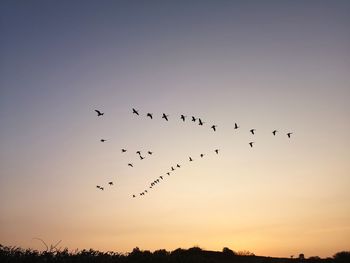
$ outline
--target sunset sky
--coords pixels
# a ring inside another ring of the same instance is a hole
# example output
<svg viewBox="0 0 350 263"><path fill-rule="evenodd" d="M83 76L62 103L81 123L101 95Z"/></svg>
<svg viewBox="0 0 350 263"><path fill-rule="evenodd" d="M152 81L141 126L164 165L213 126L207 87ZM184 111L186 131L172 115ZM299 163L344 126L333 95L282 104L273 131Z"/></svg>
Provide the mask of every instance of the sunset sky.
<svg viewBox="0 0 350 263"><path fill-rule="evenodd" d="M344 1L33 1L0 1L0 244L43 249L42 243L32 238L40 238L51 245L62 239L61 245L71 250L89 248L127 252L137 246L144 250L187 248L195 246L210 250L222 250L223 246L236 250L248 250L258 255L289 257L299 255L328 257L339 251L350 249L350 1ZM181 122L180 114L199 117L206 123L202 126L188 120ZM149 183L160 176L165 178L153 189L148 189ZM165 173L178 163L182 166L169 176ZM139 161L136 150L141 150L146 159ZM168 122L161 118L163 112L170 115ZM153 121L146 117L147 111L154 114ZM139 109L140 117L132 113L132 108ZM95 108L106 113L98 118ZM209 128L212 124L218 125L216 133ZM150 190L144 197L138 194L146 189ZM97 190L96 185L105 186L105 191ZM248 133L251 128L256 128L256 135ZM251 140L255 142L253 149L248 145ZM147 149L154 152L152 156L146 154ZM289 140L286 132L294 132ZM221 149L217 156L213 150L217 148ZM274 128L280 132L272 136ZM241 128L234 129L235 121ZM121 148L129 150L122 155ZM134 168L127 166L132 161Z"/></svg>

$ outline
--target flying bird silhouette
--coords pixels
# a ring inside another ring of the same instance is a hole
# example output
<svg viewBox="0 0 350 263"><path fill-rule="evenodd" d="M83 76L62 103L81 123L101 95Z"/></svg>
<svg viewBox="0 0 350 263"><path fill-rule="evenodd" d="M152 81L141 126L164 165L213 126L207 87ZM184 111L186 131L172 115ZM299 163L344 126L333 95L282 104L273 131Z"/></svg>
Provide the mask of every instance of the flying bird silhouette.
<svg viewBox="0 0 350 263"><path fill-rule="evenodd" d="M184 123L186 116L185 115L181 115L181 117L180 117Z"/></svg>
<svg viewBox="0 0 350 263"><path fill-rule="evenodd" d="M219 149L215 149L215 153L218 154L219 153Z"/></svg>
<svg viewBox="0 0 350 263"><path fill-rule="evenodd" d="M276 130L275 130L272 132L274 136L275 136L278 131Z"/></svg>
<svg viewBox="0 0 350 263"><path fill-rule="evenodd" d="M254 142L249 142L250 147L253 147Z"/></svg>
<svg viewBox="0 0 350 263"><path fill-rule="evenodd" d="M178 164L176 165L178 169L179 168L182 167Z"/></svg>
<svg viewBox="0 0 350 263"><path fill-rule="evenodd" d="M128 166L133 167L133 164L132 163L128 163Z"/></svg>
<svg viewBox="0 0 350 263"><path fill-rule="evenodd" d="M158 177L163 180L163 176Z"/></svg>
<svg viewBox="0 0 350 263"><path fill-rule="evenodd" d="M170 176L170 172L165 173L169 176Z"/></svg>
<svg viewBox="0 0 350 263"><path fill-rule="evenodd" d="M175 170L174 167L171 167L171 171L174 171Z"/></svg>
<svg viewBox="0 0 350 263"><path fill-rule="evenodd" d="M198 117L199 125L202 126L203 126L204 122L199 118Z"/></svg>
<svg viewBox="0 0 350 263"><path fill-rule="evenodd" d="M124 153L128 150L125 149L121 149L122 153Z"/></svg>
<svg viewBox="0 0 350 263"><path fill-rule="evenodd" d="M133 193L132 197L135 198L136 197Z"/></svg>
<svg viewBox="0 0 350 263"><path fill-rule="evenodd" d="M154 153L150 151L149 152L148 150L148 154L151 155Z"/></svg>
<svg viewBox="0 0 350 263"><path fill-rule="evenodd" d="M168 116L170 116L165 114L165 113L163 113L162 118L164 118L167 122L168 120Z"/></svg>
<svg viewBox="0 0 350 263"><path fill-rule="evenodd" d="M137 151L136 154L141 155L141 151Z"/></svg>
<svg viewBox="0 0 350 263"><path fill-rule="evenodd" d="M137 110L133 108L132 107L132 112L133 114L140 115L138 110Z"/></svg>
<svg viewBox="0 0 350 263"><path fill-rule="evenodd" d="M256 129L251 129L250 132L254 135L256 133L254 133Z"/></svg>
<svg viewBox="0 0 350 263"><path fill-rule="evenodd" d="M102 142L103 142L107 141L104 139L99 140Z"/></svg>
<svg viewBox="0 0 350 263"><path fill-rule="evenodd" d="M105 114L104 113L100 111L95 109L95 111L97 114L97 116L101 116Z"/></svg>
<svg viewBox="0 0 350 263"><path fill-rule="evenodd" d="M239 127L236 122L234 128L234 129L238 129Z"/></svg>
<svg viewBox="0 0 350 263"><path fill-rule="evenodd" d="M193 115L192 117L192 122L195 122L196 120L196 119Z"/></svg>
<svg viewBox="0 0 350 263"><path fill-rule="evenodd" d="M287 134L288 138L291 138L291 135L294 133L290 132L288 133Z"/></svg>
<svg viewBox="0 0 350 263"><path fill-rule="evenodd" d="M151 119L153 119L153 114L151 113L147 113L147 115L145 115Z"/></svg>
<svg viewBox="0 0 350 263"><path fill-rule="evenodd" d="M189 161L193 161L194 160L190 157L189 156Z"/></svg>
<svg viewBox="0 0 350 263"><path fill-rule="evenodd" d="M216 130L217 125L212 125L211 127L215 132Z"/></svg>
<svg viewBox="0 0 350 263"><path fill-rule="evenodd" d="M139 115L139 114L138 110L134 109L135 108L132 108L133 114Z"/></svg>
<svg viewBox="0 0 350 263"><path fill-rule="evenodd" d="M111 182L108 183L111 187L113 184L112 180Z"/></svg>
<svg viewBox="0 0 350 263"><path fill-rule="evenodd" d="M203 158L204 156L204 154L200 154L200 157Z"/></svg>
<svg viewBox="0 0 350 263"><path fill-rule="evenodd" d="M140 156L140 160L142 160L146 157L142 157L140 154L139 158Z"/></svg>

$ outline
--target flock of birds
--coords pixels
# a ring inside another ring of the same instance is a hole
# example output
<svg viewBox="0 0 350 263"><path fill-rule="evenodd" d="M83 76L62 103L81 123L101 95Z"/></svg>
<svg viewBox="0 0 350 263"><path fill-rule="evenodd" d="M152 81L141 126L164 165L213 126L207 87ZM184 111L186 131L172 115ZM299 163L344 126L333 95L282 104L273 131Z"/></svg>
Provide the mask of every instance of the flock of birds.
<svg viewBox="0 0 350 263"><path fill-rule="evenodd" d="M169 176L177 169L181 168L181 165L177 163L176 165L170 167L169 171L166 172L162 175L153 180L147 187L144 191L138 193L139 196L143 196L148 193L149 193L149 189L153 189L156 186L163 180L166 179L165 174ZM206 123L202 119L194 116L191 116L190 120L196 124L198 120L198 126L202 126ZM141 161L145 159L145 153L143 156L139 149L136 153ZM161 119L164 119L165 121L169 121L169 114L162 113ZM154 118L153 113L148 112L145 116L151 120ZM132 114L140 116L139 110L132 108ZM188 117L185 115L181 114L179 119L185 122ZM95 110L99 118L105 114L99 110ZM214 124L209 127L215 132L217 131L217 126L218 125ZM292 131L285 134L289 139L293 135ZM253 135L255 135L256 129L255 128L248 130ZM104 186L97 185L96 188L102 191L104 190ZM241 127L236 123L234 123L234 129L236 130ZM278 130L273 130L272 132L273 136L277 136ZM190 155L188 158L189 163L195 161ZM251 141L247 144L252 148L255 142ZM149 149L146 154L150 156L154 153ZM107 183L110 187L114 185L113 180ZM128 163L127 165L132 168L134 167L134 163ZM125 154L128 150L124 148L120 151ZM100 139L100 142L104 143L108 140L105 139ZM202 153L198 157L203 158L206 154ZM215 149L214 152L219 155L219 149ZM134 198L138 195L133 193L132 197Z"/></svg>
<svg viewBox="0 0 350 263"><path fill-rule="evenodd" d="M139 193L139 196L142 196L148 193L149 193L147 189L154 189L152 188L158 185L158 183L159 183L166 178L165 175L169 176L176 170L182 167L183 166L178 163L175 165L170 167L168 171L162 175L154 179L148 186L144 191ZM188 160L189 162L193 162L195 160L190 156L189 155ZM202 153L198 156L201 158L202 158L206 155ZM219 149L215 149L214 152L217 154L219 154ZM138 195L134 194L131 196L134 198Z"/></svg>

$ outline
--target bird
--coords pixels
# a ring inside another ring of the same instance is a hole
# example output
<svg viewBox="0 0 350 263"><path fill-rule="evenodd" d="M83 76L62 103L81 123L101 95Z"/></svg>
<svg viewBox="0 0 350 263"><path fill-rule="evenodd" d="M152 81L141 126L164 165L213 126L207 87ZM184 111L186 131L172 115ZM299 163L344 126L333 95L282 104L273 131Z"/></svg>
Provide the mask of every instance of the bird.
<svg viewBox="0 0 350 263"><path fill-rule="evenodd" d="M170 176L170 172L165 173L169 176Z"/></svg>
<svg viewBox="0 0 350 263"><path fill-rule="evenodd" d="M218 154L219 153L219 149L215 149L215 153Z"/></svg>
<svg viewBox="0 0 350 263"><path fill-rule="evenodd" d="M254 134L255 130L256 129L251 129L250 131L254 136L255 132Z"/></svg>
<svg viewBox="0 0 350 263"><path fill-rule="evenodd" d="M141 155L141 151L137 151L136 154Z"/></svg>
<svg viewBox="0 0 350 263"><path fill-rule="evenodd" d="M142 160L146 157L142 157L140 154L139 158L140 156L140 160Z"/></svg>
<svg viewBox="0 0 350 263"><path fill-rule="evenodd" d="M163 180L163 176L158 177Z"/></svg>
<svg viewBox="0 0 350 263"><path fill-rule="evenodd" d="M134 109L135 108L132 108L133 114L139 115L139 114L138 110Z"/></svg>
<svg viewBox="0 0 350 263"><path fill-rule="evenodd" d="M99 189L102 187L98 185L95 187Z"/></svg>
<svg viewBox="0 0 350 263"><path fill-rule="evenodd" d="M198 117L199 125L202 126L203 126L204 122L199 118Z"/></svg>
<svg viewBox="0 0 350 263"><path fill-rule="evenodd" d="M104 139L99 140L102 142L103 142L107 141Z"/></svg>
<svg viewBox="0 0 350 263"><path fill-rule="evenodd" d="M133 164L132 163L128 163L128 166L133 167Z"/></svg>
<svg viewBox="0 0 350 263"><path fill-rule="evenodd" d="M149 191L145 190L143 191L146 193Z"/></svg>
<svg viewBox="0 0 350 263"><path fill-rule="evenodd" d="M185 115L181 115L181 117L180 117L184 123L186 116Z"/></svg>
<svg viewBox="0 0 350 263"><path fill-rule="evenodd" d="M189 156L189 161L193 161L194 160L190 157Z"/></svg>
<svg viewBox="0 0 350 263"><path fill-rule="evenodd" d="M217 125L212 125L211 127L215 132L216 130Z"/></svg>
<svg viewBox="0 0 350 263"><path fill-rule="evenodd" d="M124 153L128 150L125 149L121 149L121 152Z"/></svg>
<svg viewBox="0 0 350 263"><path fill-rule="evenodd" d="M291 138L291 134L292 134L294 133L290 132L288 133L287 134L288 138Z"/></svg>
<svg viewBox="0 0 350 263"><path fill-rule="evenodd" d="M104 188L104 187L100 187L100 188L103 192Z"/></svg>
<svg viewBox="0 0 350 263"><path fill-rule="evenodd" d="M254 142L249 142L250 147L253 147Z"/></svg>
<svg viewBox="0 0 350 263"><path fill-rule="evenodd" d="M200 157L203 158L204 156L204 154L200 154Z"/></svg>
<svg viewBox="0 0 350 263"><path fill-rule="evenodd" d="M275 130L272 132L274 136L275 136L278 131L276 130Z"/></svg>
<svg viewBox="0 0 350 263"><path fill-rule="evenodd" d="M133 193L132 197L135 198L136 197Z"/></svg>
<svg viewBox="0 0 350 263"><path fill-rule="evenodd" d="M111 182L108 183L111 187L113 184L112 180Z"/></svg>
<svg viewBox="0 0 350 263"><path fill-rule="evenodd" d="M164 118L167 122L168 120L168 116L170 116L165 114L165 113L163 113L162 118Z"/></svg>
<svg viewBox="0 0 350 263"><path fill-rule="evenodd" d="M192 117L192 122L195 122L196 120L196 119L193 115Z"/></svg>
<svg viewBox="0 0 350 263"><path fill-rule="evenodd" d="M238 129L239 127L236 122L235 125L234 129Z"/></svg>
<svg viewBox="0 0 350 263"><path fill-rule="evenodd" d="M148 151L148 154L151 155L154 153L152 151Z"/></svg>
<svg viewBox="0 0 350 263"><path fill-rule="evenodd" d="M97 116L101 116L105 114L104 113L98 110L95 110L95 111L97 114Z"/></svg>
<svg viewBox="0 0 350 263"><path fill-rule="evenodd" d="M178 169L179 168L182 167L178 164L176 165Z"/></svg>
<svg viewBox="0 0 350 263"><path fill-rule="evenodd" d="M151 113L147 113L147 115L146 116L151 118L149 119L153 119L153 114Z"/></svg>
<svg viewBox="0 0 350 263"><path fill-rule="evenodd" d="M171 171L174 171L175 170L174 167L171 167Z"/></svg>

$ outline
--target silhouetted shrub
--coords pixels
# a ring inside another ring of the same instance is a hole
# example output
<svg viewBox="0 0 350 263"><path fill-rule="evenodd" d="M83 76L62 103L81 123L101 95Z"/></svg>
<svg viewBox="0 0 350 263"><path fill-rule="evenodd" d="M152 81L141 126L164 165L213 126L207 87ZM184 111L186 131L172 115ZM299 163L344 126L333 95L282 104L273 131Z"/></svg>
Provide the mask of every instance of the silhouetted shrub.
<svg viewBox="0 0 350 263"><path fill-rule="evenodd" d="M322 260L320 257L316 256L311 256L313 257L309 257L308 260L309 261L314 262L318 262Z"/></svg>
<svg viewBox="0 0 350 263"><path fill-rule="evenodd" d="M200 247L196 246L195 246L191 248L190 247L187 251L189 252L187 253L194 254L198 254L202 252L202 249Z"/></svg>
<svg viewBox="0 0 350 263"><path fill-rule="evenodd" d="M239 251L238 250L237 255L242 256L255 256L255 254L249 251L245 250L241 251Z"/></svg>
<svg viewBox="0 0 350 263"><path fill-rule="evenodd" d="M224 247L222 251L223 253L224 254L228 256L232 256L236 254L235 252L227 247Z"/></svg>
<svg viewBox="0 0 350 263"><path fill-rule="evenodd" d="M349 263L350 261L350 251L344 251L336 253L333 257L335 261L335 262L340 263Z"/></svg>
<svg viewBox="0 0 350 263"><path fill-rule="evenodd" d="M164 249L159 249L161 250L157 250L153 252L153 255L156 256L161 257L165 257L169 255L170 253Z"/></svg>

